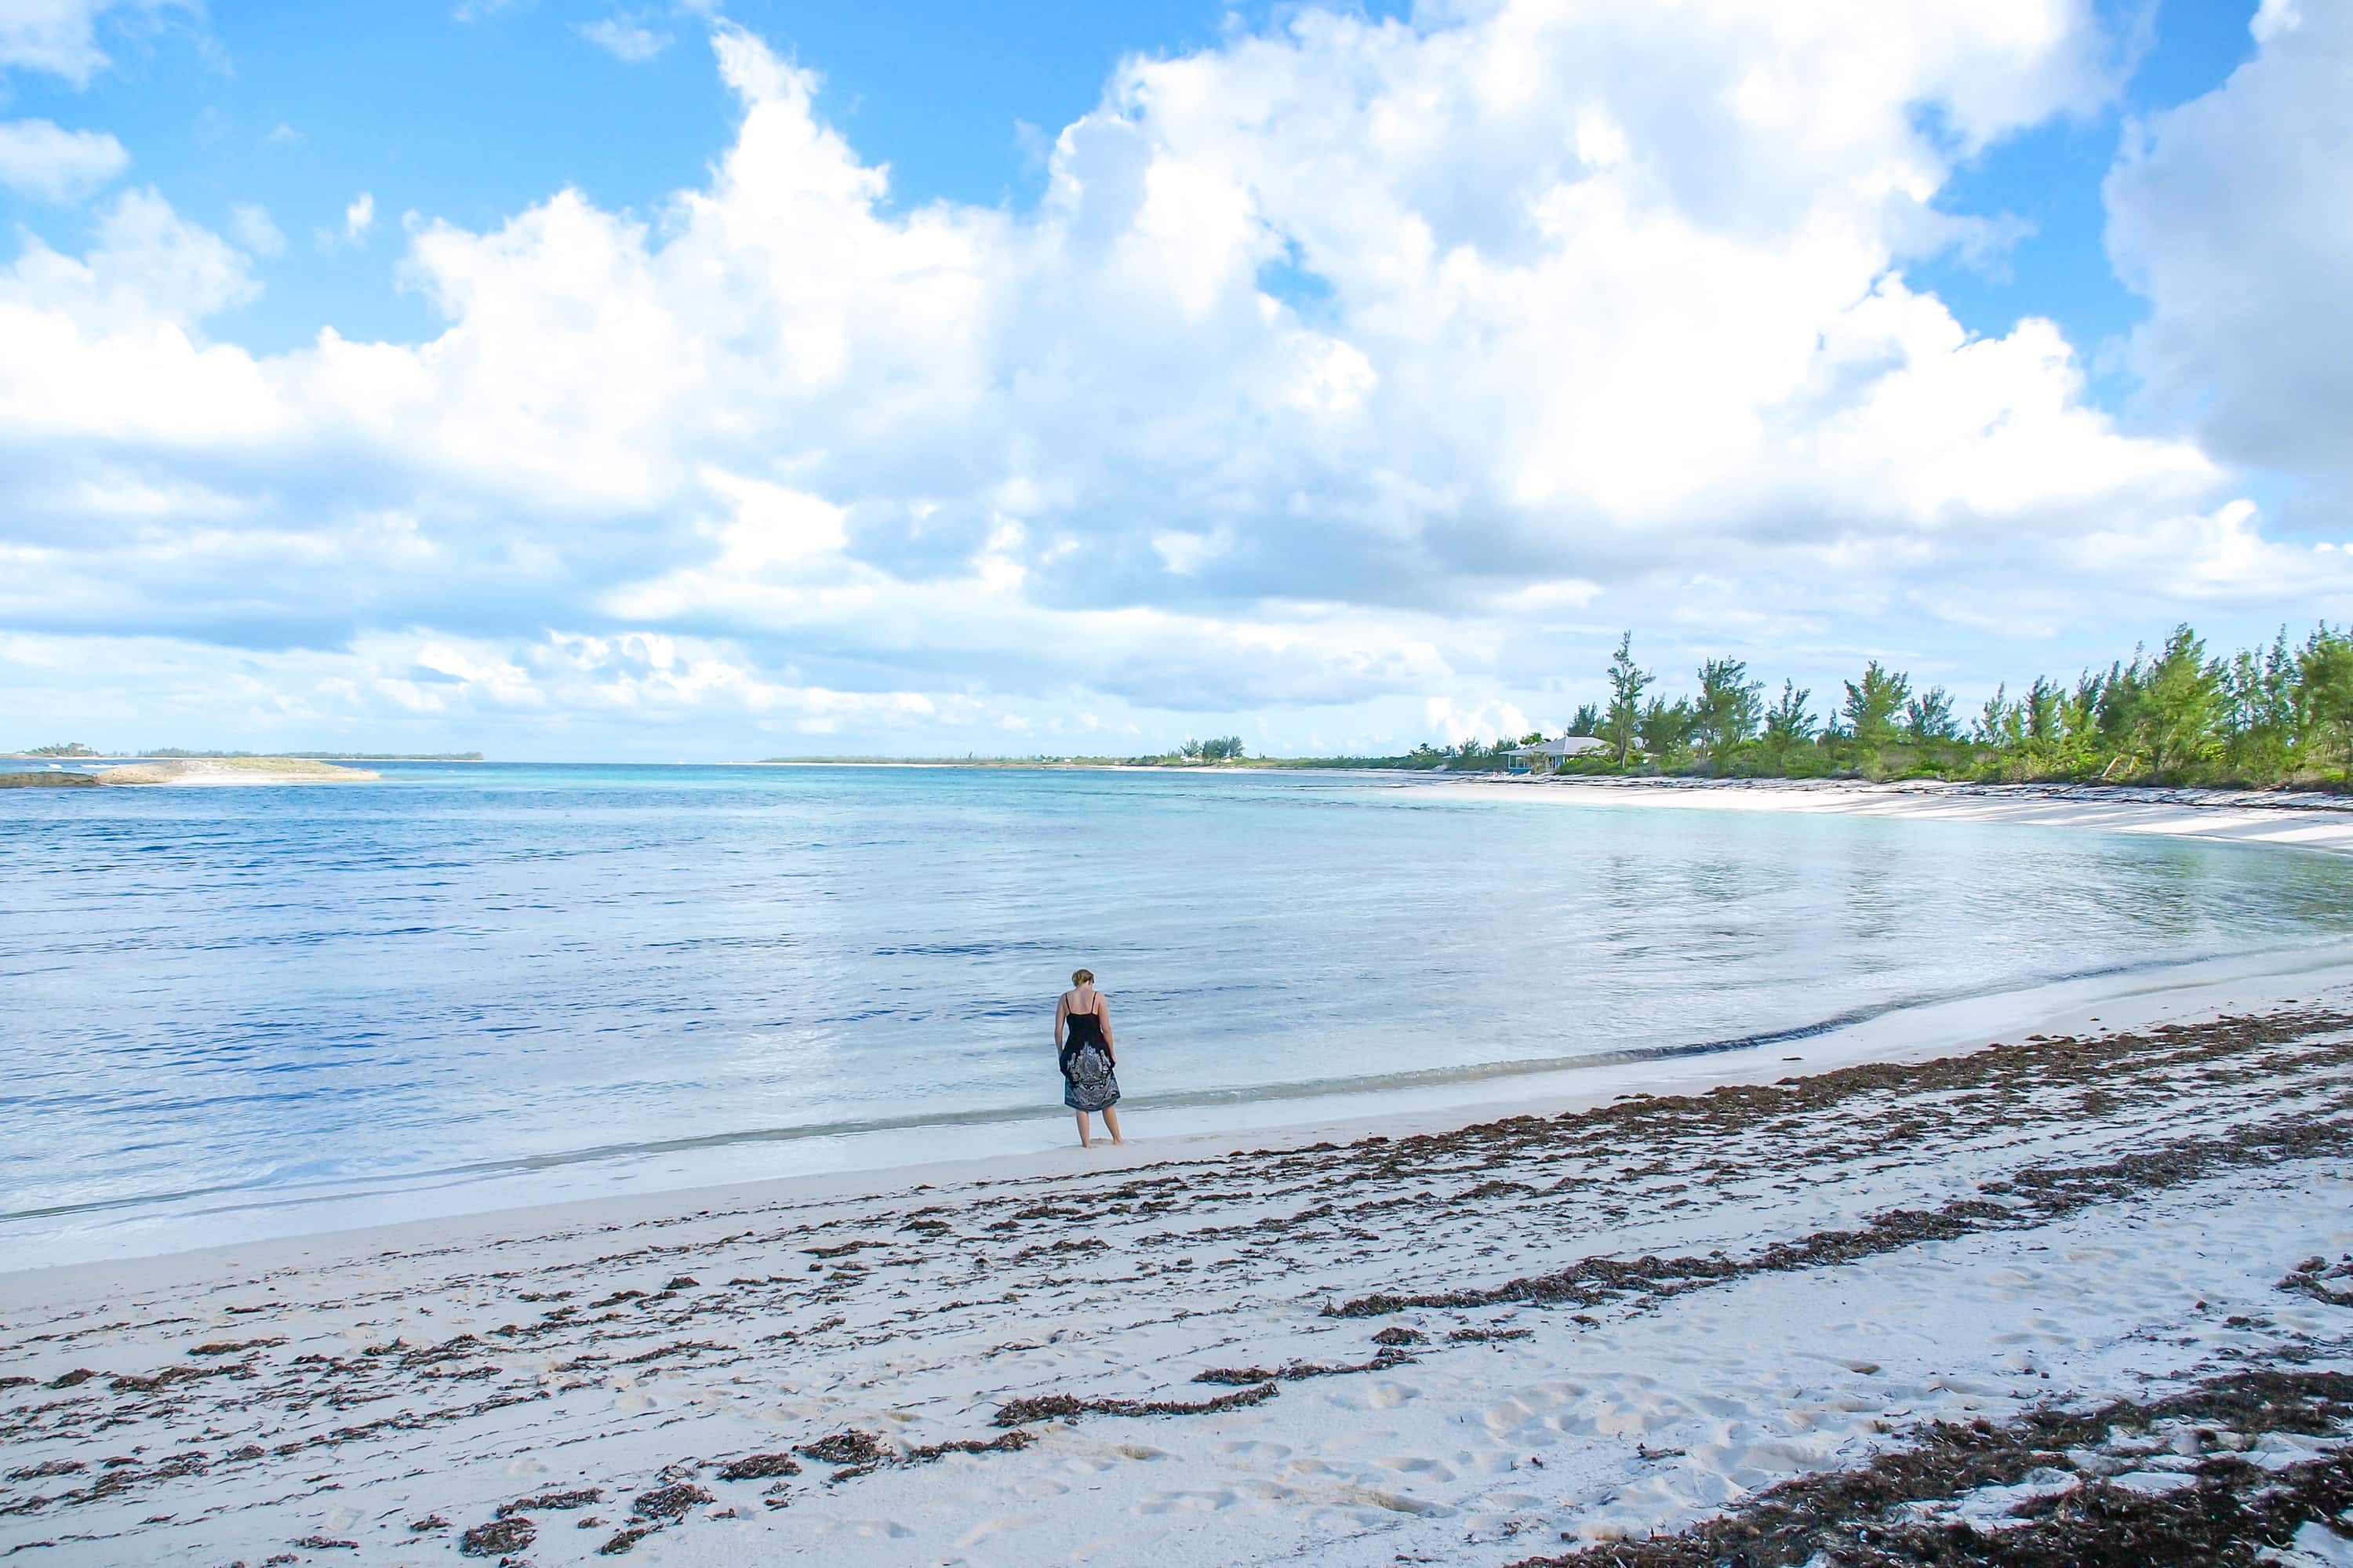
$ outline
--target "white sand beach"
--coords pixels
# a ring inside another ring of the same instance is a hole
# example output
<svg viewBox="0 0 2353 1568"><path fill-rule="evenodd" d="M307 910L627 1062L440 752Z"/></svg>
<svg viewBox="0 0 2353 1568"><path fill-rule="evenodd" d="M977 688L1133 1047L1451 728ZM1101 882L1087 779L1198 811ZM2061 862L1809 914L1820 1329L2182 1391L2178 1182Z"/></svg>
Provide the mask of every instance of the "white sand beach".
<svg viewBox="0 0 2353 1568"><path fill-rule="evenodd" d="M20 1256L0 1278L0 1552L36 1564L529 1562L963 1563L1518 1563L1689 1529L1784 1531L2064 1531L2083 1510L2200 1508L2260 1529L2261 1499L2324 1484L2353 1387L2353 962L2341 946L2262 955L1915 1009L1768 1050L1631 1063L1513 1085L1508 1104L1423 1106L1322 1129L1159 1138L1140 1116L1133 1146L596 1202L57 1269ZM1904 1455L1902 1506L1842 1516L1834 1478ZM2278 1563L2338 1562L2318 1525ZM2225 822L2152 801L2146 821ZM1982 810L1966 800L1894 800L1888 810Z"/></svg>
<svg viewBox="0 0 2353 1568"><path fill-rule="evenodd" d="M1730 810L1808 812L2084 829L2126 833L2187 837L2353 853L2353 797L2304 791L2051 784L2006 785L1915 780L1883 783L1852 780L1734 779L1483 775L1458 780L1464 788L1526 790L1532 797L1577 804Z"/></svg>

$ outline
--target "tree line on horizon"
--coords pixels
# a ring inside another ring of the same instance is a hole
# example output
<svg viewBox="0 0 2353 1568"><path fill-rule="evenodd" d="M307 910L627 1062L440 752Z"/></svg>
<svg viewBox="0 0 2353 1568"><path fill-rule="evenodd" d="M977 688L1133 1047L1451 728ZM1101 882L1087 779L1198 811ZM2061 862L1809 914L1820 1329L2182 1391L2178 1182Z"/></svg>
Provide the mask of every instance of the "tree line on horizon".
<svg viewBox="0 0 2353 1568"><path fill-rule="evenodd" d="M1229 736L1204 740L1188 737L1174 750L1158 758L1142 759L1164 762L1214 763L1239 762L1246 758L1246 747L1240 737Z"/></svg>
<svg viewBox="0 0 2353 1568"><path fill-rule="evenodd" d="M2132 658L2064 680L2040 675L2014 696L2006 683L1966 718L1942 685L1916 688L1909 675L1873 660L1818 714L1812 691L1787 679L1775 697L1739 659L1709 659L1697 669L1697 694L1670 703L1650 694L1657 676L1634 660L1630 631L1623 635L1607 670L1608 698L1578 705L1566 733L1604 740L1606 750L1563 762L1564 772L1669 772L1738 777L1928 777L1996 781L2084 780L2253 785L2353 783L2353 633L2322 623L2301 644L2290 645L2284 627L2269 646L2213 657L2189 624L2178 625L2155 656L2137 648ZM1506 766L1511 749L1543 736L1418 747L1407 765L1493 769Z"/></svg>

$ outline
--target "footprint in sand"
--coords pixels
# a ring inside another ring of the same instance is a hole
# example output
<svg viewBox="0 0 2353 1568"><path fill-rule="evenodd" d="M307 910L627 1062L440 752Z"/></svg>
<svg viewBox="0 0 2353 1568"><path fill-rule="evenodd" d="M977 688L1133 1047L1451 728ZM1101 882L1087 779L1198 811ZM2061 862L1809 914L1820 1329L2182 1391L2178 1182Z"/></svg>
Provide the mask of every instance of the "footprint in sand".
<svg viewBox="0 0 2353 1568"><path fill-rule="evenodd" d="M1376 1409L1393 1409L1421 1396L1419 1389L1404 1383L1385 1382L1374 1385L1368 1395L1368 1404Z"/></svg>
<svg viewBox="0 0 2353 1568"><path fill-rule="evenodd" d="M1222 1489L1213 1491L1178 1491L1155 1494L1133 1504L1130 1511L1145 1515L1177 1513L1197 1514L1215 1512L1232 1506L1242 1499L1235 1490Z"/></svg>
<svg viewBox="0 0 2353 1568"><path fill-rule="evenodd" d="M1216 1446L1214 1451L1222 1456L1275 1460L1288 1457L1293 1451L1289 1446L1282 1444L1252 1440L1237 1440L1221 1443Z"/></svg>
<svg viewBox="0 0 2353 1568"><path fill-rule="evenodd" d="M1530 1406L1514 1397L1488 1405L1482 1413L1482 1419L1491 1435L1500 1438L1518 1430L1535 1418L1535 1411Z"/></svg>
<svg viewBox="0 0 2353 1568"><path fill-rule="evenodd" d="M1041 1513L1024 1513L987 1520L956 1538L954 1543L957 1548L969 1548L994 1536L1029 1528L1043 1521L1047 1516Z"/></svg>
<svg viewBox="0 0 2353 1568"><path fill-rule="evenodd" d="M1383 1468L1398 1472L1421 1476L1438 1483L1454 1480L1454 1473L1448 1466L1434 1458L1419 1456L1398 1456L1375 1459L1374 1463Z"/></svg>
<svg viewBox="0 0 2353 1568"><path fill-rule="evenodd" d="M835 1533L847 1533L867 1538L902 1539L912 1536L914 1532L908 1527L892 1520L842 1520L835 1528Z"/></svg>
<svg viewBox="0 0 2353 1568"><path fill-rule="evenodd" d="M1082 1544L1071 1552L1069 1560L1074 1563L1085 1563L1108 1552L1120 1561L1148 1562L1154 1559L1141 1549L1157 1544L1171 1533L1166 1528L1152 1528L1131 1532L1101 1537Z"/></svg>
<svg viewBox="0 0 2353 1568"><path fill-rule="evenodd" d="M1358 1486L1343 1488L1343 1495L1352 1500L1357 1500L1389 1512L1423 1517L1451 1517L1457 1511L1451 1507L1400 1492L1381 1489Z"/></svg>

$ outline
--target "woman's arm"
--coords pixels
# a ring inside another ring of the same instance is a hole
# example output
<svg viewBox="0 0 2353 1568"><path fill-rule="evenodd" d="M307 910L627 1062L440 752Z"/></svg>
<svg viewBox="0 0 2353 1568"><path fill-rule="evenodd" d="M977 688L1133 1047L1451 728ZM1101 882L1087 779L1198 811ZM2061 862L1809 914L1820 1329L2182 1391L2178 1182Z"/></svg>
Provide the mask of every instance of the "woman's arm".
<svg viewBox="0 0 2353 1568"><path fill-rule="evenodd" d="M1108 999L1099 992L1096 1009L1107 1056L1115 1061L1115 1049L1109 1012Z"/></svg>
<svg viewBox="0 0 2353 1568"><path fill-rule="evenodd" d="M1068 1010L1068 993L1059 998L1052 1030L1053 1046L1058 1054L1063 1047L1065 1022Z"/></svg>

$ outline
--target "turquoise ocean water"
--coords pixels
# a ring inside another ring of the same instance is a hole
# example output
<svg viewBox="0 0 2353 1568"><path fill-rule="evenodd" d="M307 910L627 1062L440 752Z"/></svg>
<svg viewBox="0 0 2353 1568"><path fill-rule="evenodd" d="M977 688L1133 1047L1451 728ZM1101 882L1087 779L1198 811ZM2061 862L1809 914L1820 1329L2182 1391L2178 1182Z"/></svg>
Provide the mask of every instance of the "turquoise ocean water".
<svg viewBox="0 0 2353 1568"><path fill-rule="evenodd" d="M2353 861L2326 855L2061 830L1614 806L1590 808L1375 774L385 764L381 785L12 792L1 795L0 1240L11 1266L249 1233L264 1213L388 1218L520 1190L555 1194L824 1168L850 1142L891 1133L906 1157L1064 1136L1048 1030L1054 996L1083 962L1111 993L1132 1111L1291 1097L1308 1121L1317 1095L1492 1074L1624 1051L1736 1047L1902 1005L2098 971L2353 937Z"/></svg>

